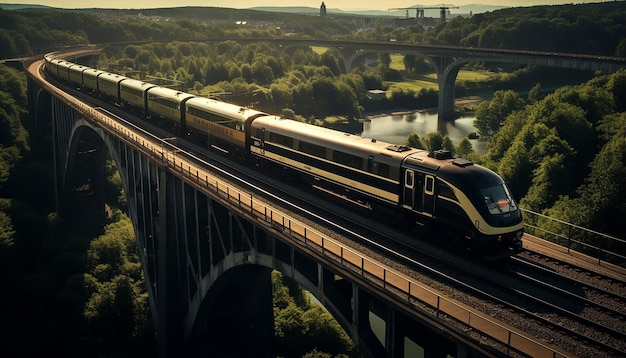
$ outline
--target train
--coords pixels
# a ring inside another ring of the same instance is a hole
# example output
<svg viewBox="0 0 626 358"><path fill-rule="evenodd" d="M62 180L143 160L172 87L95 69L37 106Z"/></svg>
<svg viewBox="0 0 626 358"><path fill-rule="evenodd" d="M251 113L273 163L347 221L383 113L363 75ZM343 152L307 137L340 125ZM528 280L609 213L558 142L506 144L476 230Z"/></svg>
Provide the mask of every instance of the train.
<svg viewBox="0 0 626 358"><path fill-rule="evenodd" d="M281 117L250 108L199 96L73 63L49 54L45 56L44 71L54 78L95 96L137 112L143 120L156 122L184 135L206 147L254 165L258 168L272 167L274 172L289 173L281 177L296 177L315 187L367 208L384 207L407 218L413 225L437 229L438 237L475 256L493 260L509 257L521 251L524 228L521 210L503 179L492 170L462 158L455 158L446 150L429 151L381 141Z"/></svg>

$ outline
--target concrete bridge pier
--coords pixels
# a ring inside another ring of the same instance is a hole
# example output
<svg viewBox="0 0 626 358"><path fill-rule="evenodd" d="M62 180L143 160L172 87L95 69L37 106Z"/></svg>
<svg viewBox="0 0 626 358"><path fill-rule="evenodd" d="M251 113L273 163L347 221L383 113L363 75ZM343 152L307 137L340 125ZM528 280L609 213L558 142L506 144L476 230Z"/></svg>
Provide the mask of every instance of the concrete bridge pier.
<svg viewBox="0 0 626 358"><path fill-rule="evenodd" d="M457 76L460 70L469 61L465 60L459 60L455 61L452 57L437 56L431 58L436 69L437 73L439 91L438 104L438 119L446 121L453 121L456 117L455 106L454 102L455 94L455 84Z"/></svg>

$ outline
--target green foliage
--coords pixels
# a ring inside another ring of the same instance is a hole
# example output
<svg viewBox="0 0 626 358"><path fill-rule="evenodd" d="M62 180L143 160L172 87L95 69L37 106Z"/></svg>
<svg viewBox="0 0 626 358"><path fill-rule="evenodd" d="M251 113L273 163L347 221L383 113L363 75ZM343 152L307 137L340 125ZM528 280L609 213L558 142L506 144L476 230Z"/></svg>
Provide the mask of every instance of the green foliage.
<svg viewBox="0 0 626 358"><path fill-rule="evenodd" d="M358 356L355 346L344 331L328 312L318 304L314 304L301 287L285 279L279 271L273 271L272 276L274 311L275 337L277 348L277 356L292 357L354 357Z"/></svg>
<svg viewBox="0 0 626 358"><path fill-rule="evenodd" d="M519 199L523 207L546 214L571 223L623 237L626 233L622 218L625 213L626 192L625 187L626 150L624 143L626 123L623 110L619 104L623 95L623 71L610 75L599 76L582 85L564 87L508 115L500 128L490 139L488 153L483 159L497 171L509 185L514 195ZM563 229L544 224L549 229L558 231Z"/></svg>
<svg viewBox="0 0 626 358"><path fill-rule="evenodd" d="M604 2L604 3L550 6L515 7L476 15L469 18L458 18L436 27L426 33L423 42L453 45L563 52L614 55L624 53L623 37L626 29L626 24L623 20L626 16L626 9L618 2Z"/></svg>
<svg viewBox="0 0 626 358"><path fill-rule="evenodd" d="M411 133L407 138L406 145L419 149L426 149L426 147L423 143L418 134L415 133Z"/></svg>
<svg viewBox="0 0 626 358"><path fill-rule="evenodd" d="M92 241L86 255L88 271L85 275L88 299L85 305L84 312L87 327L91 334L92 344L98 352L111 355L126 351L132 346L133 338L144 329L148 322L148 305L144 279L132 225L128 217L121 215L121 220L107 225L104 234Z"/></svg>
<svg viewBox="0 0 626 358"><path fill-rule="evenodd" d="M469 159L475 154L475 152L473 148L471 143L468 138L463 138L459 143L455 149L456 155L458 157Z"/></svg>
<svg viewBox="0 0 626 358"><path fill-rule="evenodd" d="M8 180L9 174L14 165L29 149L28 138L28 134L22 124L22 119L26 117L26 107L27 101L25 76L14 69L0 65L0 188Z"/></svg>
<svg viewBox="0 0 626 358"><path fill-rule="evenodd" d="M150 337L149 310L140 264L132 230L127 218L125 224L112 225L107 232L110 236L94 242L93 252L85 253L92 230L82 223L55 220L51 190L53 185L50 151L31 152L28 143L28 134L20 122L25 119L27 98L25 76L18 71L2 65L0 73L0 196L9 195L11 199L0 199L0 290L12 294L0 296L0 306L12 308L1 312L5 320L15 322L2 328L2 335L6 340L2 353L19 356L45 356L52 350L58 355L77 356L89 356L96 352L103 356L126 354L154 356L154 339ZM121 196L119 188L120 179L112 164L108 163L110 185L119 189L111 191ZM111 259L110 263L86 262L87 257L94 259ZM84 274L88 266L93 273Z"/></svg>
<svg viewBox="0 0 626 358"><path fill-rule="evenodd" d="M515 92L511 90L506 91L497 91L495 92L491 101L486 101L481 103L476 111L474 125L481 136L489 137L496 133L499 130L507 116L514 111L518 110L522 107L524 103L521 97Z"/></svg>
<svg viewBox="0 0 626 358"><path fill-rule="evenodd" d="M626 148L626 113L620 113L619 115L609 116L603 120L599 128L602 132L605 140L600 150L590 164L591 171L583 184L577 190L578 197L573 198L567 197L562 198L552 209L546 212L559 217L567 217L572 219L572 223L592 228L621 237L626 233L626 226L623 219L626 212ZM581 210L587 215L581 215L573 210Z"/></svg>
<svg viewBox="0 0 626 358"><path fill-rule="evenodd" d="M0 211L0 257L5 258L8 253L8 249L14 245L14 239L15 231L12 224L11 219L4 211Z"/></svg>

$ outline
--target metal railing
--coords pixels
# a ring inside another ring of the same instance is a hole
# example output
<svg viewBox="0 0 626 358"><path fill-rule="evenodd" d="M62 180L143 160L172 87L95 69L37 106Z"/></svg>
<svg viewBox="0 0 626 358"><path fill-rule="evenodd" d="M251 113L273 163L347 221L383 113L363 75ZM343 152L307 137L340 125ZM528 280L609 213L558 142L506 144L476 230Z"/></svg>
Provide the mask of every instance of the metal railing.
<svg viewBox="0 0 626 358"><path fill-rule="evenodd" d="M572 250L585 254L597 260L598 265L602 265L602 261L626 268L626 240L615 237L557 219L535 212L525 209L521 209L524 213L525 232L567 248L568 253Z"/></svg>
<svg viewBox="0 0 626 358"><path fill-rule="evenodd" d="M487 314L473 309L431 288L384 265L356 250L337 241L278 208L250 191L242 189L215 176L207 169L208 165L182 150L171 150L171 144L158 139L153 139L151 134L142 132L140 128L130 129L128 124L123 124L97 110L82 107L82 111L122 140L144 148L147 154L195 185L199 189L215 195L232 206L257 218L257 223L263 223L287 235L300 244L323 254L355 274L360 276L414 309L431 313L435 317L443 321L451 320L471 328L473 332L478 332L482 339L490 339L502 346L508 354L514 351L532 356L558 358L567 356L566 354L534 337L519 331L491 317Z"/></svg>
<svg viewBox="0 0 626 358"><path fill-rule="evenodd" d="M190 182L193 182L198 189L211 193L232 206L255 216L259 223L265 223L270 227L279 229L302 245L317 251L330 258L356 275L360 275L373 285L378 287L405 304L422 312L428 312L442 321L453 321L470 328L470 330L479 334L481 340L488 339L503 347L507 355L513 352L520 352L530 356L559 358L567 355L557 348L530 334L526 334L495 319L488 314L478 311L435 290L382 264L358 251L335 240L276 207L262 198L249 191L241 189L215 176L207 169L208 164L202 162L164 140L158 138L130 124L115 118L98 108L94 108L72 99L69 95L53 87L52 91L85 118L92 120L94 124L106 129L108 133L133 146Z"/></svg>

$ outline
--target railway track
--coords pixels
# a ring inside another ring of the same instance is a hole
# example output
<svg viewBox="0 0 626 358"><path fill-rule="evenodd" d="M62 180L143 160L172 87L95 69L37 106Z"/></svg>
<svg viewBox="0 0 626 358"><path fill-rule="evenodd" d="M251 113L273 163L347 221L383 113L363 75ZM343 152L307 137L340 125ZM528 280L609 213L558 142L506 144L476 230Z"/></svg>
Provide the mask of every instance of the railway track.
<svg viewBox="0 0 626 358"><path fill-rule="evenodd" d="M266 190L290 195L286 201L297 202L331 222L335 222L347 233L359 233L362 237L377 238L368 242L359 241L353 243L388 265L435 288L512 326L541 338L547 343L560 347L576 356L626 356L625 340L625 327L623 282L588 272L590 278L586 280L572 280L573 272L580 272L581 268L571 264L567 267L561 263L562 272L558 275L535 261L513 258L508 262L495 265L487 265L421 240L416 240L414 236L355 214L354 210L333 206L329 211L329 199L311 194L307 194L278 182L272 184L270 180L263 180ZM220 156L207 156L205 152L190 145L189 149L238 173L258 182L259 174L251 169L232 163Z"/></svg>
<svg viewBox="0 0 626 358"><path fill-rule="evenodd" d="M626 315L624 311L626 297L616 289L621 286L617 282L615 289L597 287L590 282L570 278L567 273L580 272L581 268L571 265L560 275L551 270L513 256L509 261L490 264L468 258L427 242L416 244L415 237L384 226L373 225L371 221L363 221L362 217L335 208L329 212L327 199L308 208L333 222L341 223L338 227L346 227L345 232L357 232L364 237L375 238L369 242L358 242L357 245L373 251L372 255L379 255L381 261L422 282L426 281L443 292L451 292L459 300L490 314L512 326L540 337L548 344L553 344L581 357L626 355ZM296 193L293 200L305 200L309 205L317 199L308 194ZM284 184L269 190L284 190Z"/></svg>

